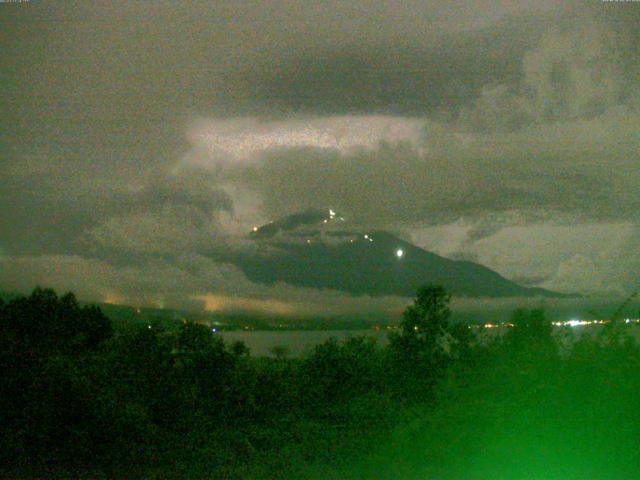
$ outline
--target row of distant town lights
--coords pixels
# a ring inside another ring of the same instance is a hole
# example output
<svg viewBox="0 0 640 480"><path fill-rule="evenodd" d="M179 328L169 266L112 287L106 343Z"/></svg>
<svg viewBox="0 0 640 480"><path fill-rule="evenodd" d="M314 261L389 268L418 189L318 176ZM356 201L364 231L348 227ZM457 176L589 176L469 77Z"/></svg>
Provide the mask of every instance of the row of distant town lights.
<svg viewBox="0 0 640 480"><path fill-rule="evenodd" d="M593 320L589 321L577 320L569 320L571 321L557 322L552 322L552 325L560 327L565 326L573 327L600 324L606 324L610 322L609 320ZM489 329L498 328L505 328L503 327L511 328L515 326L513 323L503 323L497 324L487 323L483 325L469 325L468 328L485 328ZM625 324L632 324L630 323L640 324L640 319L625 319ZM212 333L217 333L219 329L215 328L211 328ZM418 327L415 325L414 330L418 331ZM148 329L152 329L152 325L148 325ZM248 331L249 327L246 326L243 328ZM391 326L387 326L388 329L394 328ZM379 327L374 327L378 330L379 330Z"/></svg>
<svg viewBox="0 0 640 480"><path fill-rule="evenodd" d="M561 327L566 326L573 327L604 324L610 323L610 320L592 320L588 321L580 320L568 320L570 321L559 322L552 322L553 326ZM503 323L497 324L487 323L482 325L469 325L468 328L484 328L488 329L499 328L511 328L515 326L513 323ZM630 319L628 318L624 320L625 324L640 324L640 319ZM210 330L214 333L218 332L218 328L213 328ZM244 326L245 331L251 328L250 327ZM393 326L387 326L387 329L393 329ZM148 329L152 329L152 325L148 325ZM413 330L419 330L416 325ZM375 329L380 330L376 325Z"/></svg>
<svg viewBox="0 0 640 480"><path fill-rule="evenodd" d="M568 326L573 327L593 325L604 324L610 323L610 320L578 320L574 319L569 321L561 322L553 322L553 326ZM628 318L624 319L624 324L636 323L640 323L640 319L633 319Z"/></svg>
<svg viewBox="0 0 640 480"><path fill-rule="evenodd" d="M610 320L579 320L573 319L568 321L560 321L552 322L552 325L558 327L574 327L594 325L601 325L610 323ZM485 323L481 327L490 329L495 328L514 327L514 323L499 323L501 324ZM640 319L632 319L628 318L623 320L625 324L632 324L630 323L640 324Z"/></svg>

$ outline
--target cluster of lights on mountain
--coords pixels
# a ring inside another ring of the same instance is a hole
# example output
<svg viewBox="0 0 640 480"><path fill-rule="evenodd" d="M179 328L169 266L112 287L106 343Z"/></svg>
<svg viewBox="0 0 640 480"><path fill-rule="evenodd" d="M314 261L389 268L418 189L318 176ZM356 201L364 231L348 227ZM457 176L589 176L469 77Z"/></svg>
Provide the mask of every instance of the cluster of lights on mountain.
<svg viewBox="0 0 640 480"><path fill-rule="evenodd" d="M327 210L323 212L310 212L317 216L309 221L301 221L297 218L297 223L293 225L286 225L281 222L271 221L261 227L256 226L252 227L252 234L258 234L258 238L272 238L275 236L280 236L290 242L300 242L310 245L320 243L339 241L340 238L352 244L358 243L358 236L366 243L374 243L374 238L368 233L344 232L346 231L336 230L337 222L346 222L345 218L341 216L333 209L329 207L327 216ZM404 249L398 247L391 251L394 257L398 260L404 259L406 253ZM308 230L308 226L315 223L317 230ZM292 234L297 229L303 230Z"/></svg>

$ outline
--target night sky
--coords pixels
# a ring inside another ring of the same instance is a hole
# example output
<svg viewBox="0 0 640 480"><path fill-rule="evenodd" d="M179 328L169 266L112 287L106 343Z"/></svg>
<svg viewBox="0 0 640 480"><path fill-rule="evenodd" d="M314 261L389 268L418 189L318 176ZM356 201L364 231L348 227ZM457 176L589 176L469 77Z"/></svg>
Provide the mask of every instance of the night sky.
<svg viewBox="0 0 640 480"><path fill-rule="evenodd" d="M308 208L336 208L353 226L388 230L417 245L450 258L475 260L522 284L561 291L623 296L640 287L640 4L632 2L500 1L346 1L306 2L292 1L152 2L29 2L0 4L1 34L0 281L1 290L29 290L37 284L76 292L81 299L186 308L220 308L252 308L278 312L314 311L324 307L381 308L398 300L355 298L341 292L252 284L223 254L255 248L246 235L254 226Z"/></svg>

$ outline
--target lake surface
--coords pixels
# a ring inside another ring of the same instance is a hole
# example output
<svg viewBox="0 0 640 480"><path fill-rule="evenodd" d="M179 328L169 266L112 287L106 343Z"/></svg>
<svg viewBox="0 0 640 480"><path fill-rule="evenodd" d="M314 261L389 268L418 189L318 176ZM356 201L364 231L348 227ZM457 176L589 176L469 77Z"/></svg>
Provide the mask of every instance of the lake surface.
<svg viewBox="0 0 640 480"><path fill-rule="evenodd" d="M272 331L224 331L219 333L226 342L242 341L248 346L252 356L272 356L272 348L277 347L284 347L287 351L289 356L301 356L311 351L316 345L320 344L333 337L339 341L343 341L349 338L363 335L375 339L378 345L385 346L388 342L388 330L369 330L334 330L324 331L312 330ZM593 335L599 334L604 327L600 325L556 328L554 333L563 339L562 344L571 343L571 338L577 339L586 334ZM507 331L506 327L489 329L478 328L474 331L482 336L490 337L501 334ZM626 327L635 339L640 342L640 325L633 324Z"/></svg>

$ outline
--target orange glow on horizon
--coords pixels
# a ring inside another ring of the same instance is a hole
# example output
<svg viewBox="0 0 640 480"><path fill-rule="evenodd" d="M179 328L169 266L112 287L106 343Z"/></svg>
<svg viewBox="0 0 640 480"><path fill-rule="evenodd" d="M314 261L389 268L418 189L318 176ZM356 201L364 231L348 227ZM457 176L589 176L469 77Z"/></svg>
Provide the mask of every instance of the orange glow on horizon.
<svg viewBox="0 0 640 480"><path fill-rule="evenodd" d="M295 312L295 308L290 304L284 302L273 300L264 300L241 297L230 297L221 295L209 294L191 297L194 299L204 302L204 308L208 311L221 311L239 309L268 312L273 314L290 315Z"/></svg>
<svg viewBox="0 0 640 480"><path fill-rule="evenodd" d="M103 303L115 305L123 305L125 302L123 296L115 292L108 292L104 294Z"/></svg>

